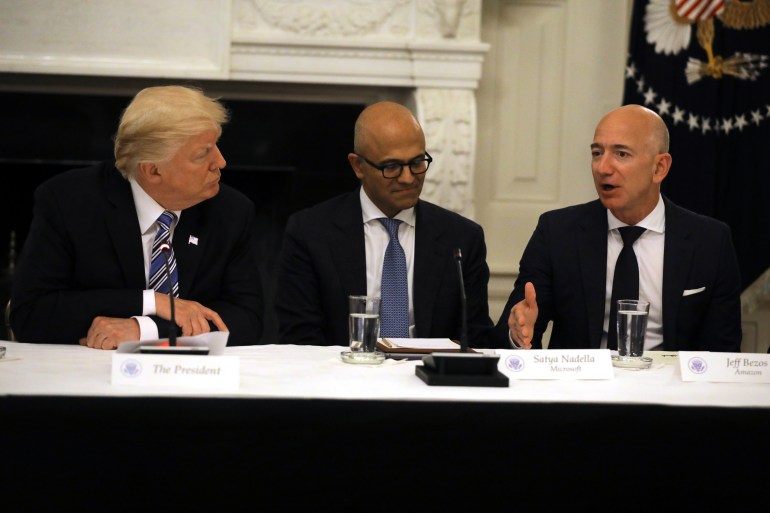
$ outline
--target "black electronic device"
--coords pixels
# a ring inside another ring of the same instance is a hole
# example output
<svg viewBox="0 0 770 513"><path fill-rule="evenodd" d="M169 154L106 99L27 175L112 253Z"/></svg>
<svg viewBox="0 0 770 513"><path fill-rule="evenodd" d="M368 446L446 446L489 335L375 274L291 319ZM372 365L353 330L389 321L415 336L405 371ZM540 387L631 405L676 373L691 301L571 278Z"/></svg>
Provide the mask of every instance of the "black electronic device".
<svg viewBox="0 0 770 513"><path fill-rule="evenodd" d="M433 353L422 358L423 364L415 367L415 374L427 384L433 386L509 387L509 378L498 370L499 355L491 355L480 353Z"/></svg>
<svg viewBox="0 0 770 513"><path fill-rule="evenodd" d="M166 355L170 354L181 355L209 355L210 349L205 346L172 346L146 345L138 347L138 352L141 354L161 354Z"/></svg>
<svg viewBox="0 0 770 513"><path fill-rule="evenodd" d="M435 352L422 358L423 366L415 366L415 374L427 384L433 386L474 386L507 387L509 383L509 378L498 370L499 355L492 355L475 352L469 352L467 337L467 314L466 297L462 272L462 257L460 247L452 253L457 265L461 298L461 323L460 352Z"/></svg>

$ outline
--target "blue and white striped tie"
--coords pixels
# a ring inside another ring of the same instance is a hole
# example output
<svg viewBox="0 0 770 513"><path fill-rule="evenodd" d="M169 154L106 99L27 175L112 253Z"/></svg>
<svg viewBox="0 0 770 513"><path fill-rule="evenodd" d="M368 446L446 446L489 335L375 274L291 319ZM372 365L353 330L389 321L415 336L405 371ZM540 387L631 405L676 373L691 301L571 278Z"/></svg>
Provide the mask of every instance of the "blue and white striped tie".
<svg viewBox="0 0 770 513"><path fill-rule="evenodd" d="M398 231L401 220L385 218L378 218L388 232L391 238L384 255L381 286L381 306L380 333L382 337L403 338L409 337L409 304L407 270L405 254L398 238Z"/></svg>
<svg viewBox="0 0 770 513"><path fill-rule="evenodd" d="M157 220L158 228L152 248L149 276L149 286L161 293L168 294L169 290L168 278L165 265L165 258L161 250L161 246L165 243L172 247L169 251L168 262L171 278L174 298L179 296L179 291L177 267L173 249L170 242L170 228L177 215L169 211L164 211Z"/></svg>

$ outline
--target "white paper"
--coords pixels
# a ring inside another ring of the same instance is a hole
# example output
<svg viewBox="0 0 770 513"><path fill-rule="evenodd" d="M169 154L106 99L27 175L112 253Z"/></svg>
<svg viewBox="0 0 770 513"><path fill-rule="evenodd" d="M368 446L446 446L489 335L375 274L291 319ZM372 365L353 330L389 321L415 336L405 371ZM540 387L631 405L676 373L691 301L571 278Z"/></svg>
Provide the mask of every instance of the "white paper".
<svg viewBox="0 0 770 513"><path fill-rule="evenodd" d="M460 345L448 338L386 338L382 340L387 344L389 343L392 347L416 349L439 350L449 350L447 349L460 350Z"/></svg>
<svg viewBox="0 0 770 513"><path fill-rule="evenodd" d="M215 331L194 336L186 336L178 337L176 341L177 346L182 347L209 347L209 356L218 356L223 355L227 342L229 336L228 332ZM139 346L162 346L168 344L168 339L159 339L161 340L141 341L129 341L121 342L116 351L118 353L139 353Z"/></svg>

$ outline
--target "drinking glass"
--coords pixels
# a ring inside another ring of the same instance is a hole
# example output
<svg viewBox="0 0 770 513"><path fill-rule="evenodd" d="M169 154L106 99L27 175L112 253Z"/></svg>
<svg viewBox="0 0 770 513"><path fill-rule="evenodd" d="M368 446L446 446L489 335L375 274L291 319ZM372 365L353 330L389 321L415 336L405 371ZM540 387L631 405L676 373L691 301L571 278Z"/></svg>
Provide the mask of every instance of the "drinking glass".
<svg viewBox="0 0 770 513"><path fill-rule="evenodd" d="M613 362L616 366L630 368L649 368L652 359L644 356L644 347L650 303L643 300L617 300L617 319L616 323L618 351L617 356Z"/></svg>
<svg viewBox="0 0 770 513"><path fill-rule="evenodd" d="M384 362L385 354L376 350L376 343L379 337L380 321L380 310L381 300L380 296L352 295L348 297L349 307L349 350L342 353L343 362L352 363L378 364Z"/></svg>

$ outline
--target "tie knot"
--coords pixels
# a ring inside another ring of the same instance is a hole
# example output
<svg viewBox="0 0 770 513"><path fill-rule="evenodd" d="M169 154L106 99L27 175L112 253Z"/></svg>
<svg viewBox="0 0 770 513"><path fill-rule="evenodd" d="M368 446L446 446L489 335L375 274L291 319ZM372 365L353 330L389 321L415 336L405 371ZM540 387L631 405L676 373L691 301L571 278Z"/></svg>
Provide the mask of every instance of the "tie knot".
<svg viewBox="0 0 770 513"><path fill-rule="evenodd" d="M646 230L645 228L637 226L626 226L618 228L624 243L624 246L631 246Z"/></svg>
<svg viewBox="0 0 770 513"><path fill-rule="evenodd" d="M397 219L385 218L378 218L378 221L385 227L388 232L391 239L398 239L398 228L402 221Z"/></svg>
<svg viewBox="0 0 770 513"><path fill-rule="evenodd" d="M162 225L168 230L170 229L171 225L176 218L176 216L173 212L169 211L164 211L159 217L157 221Z"/></svg>

